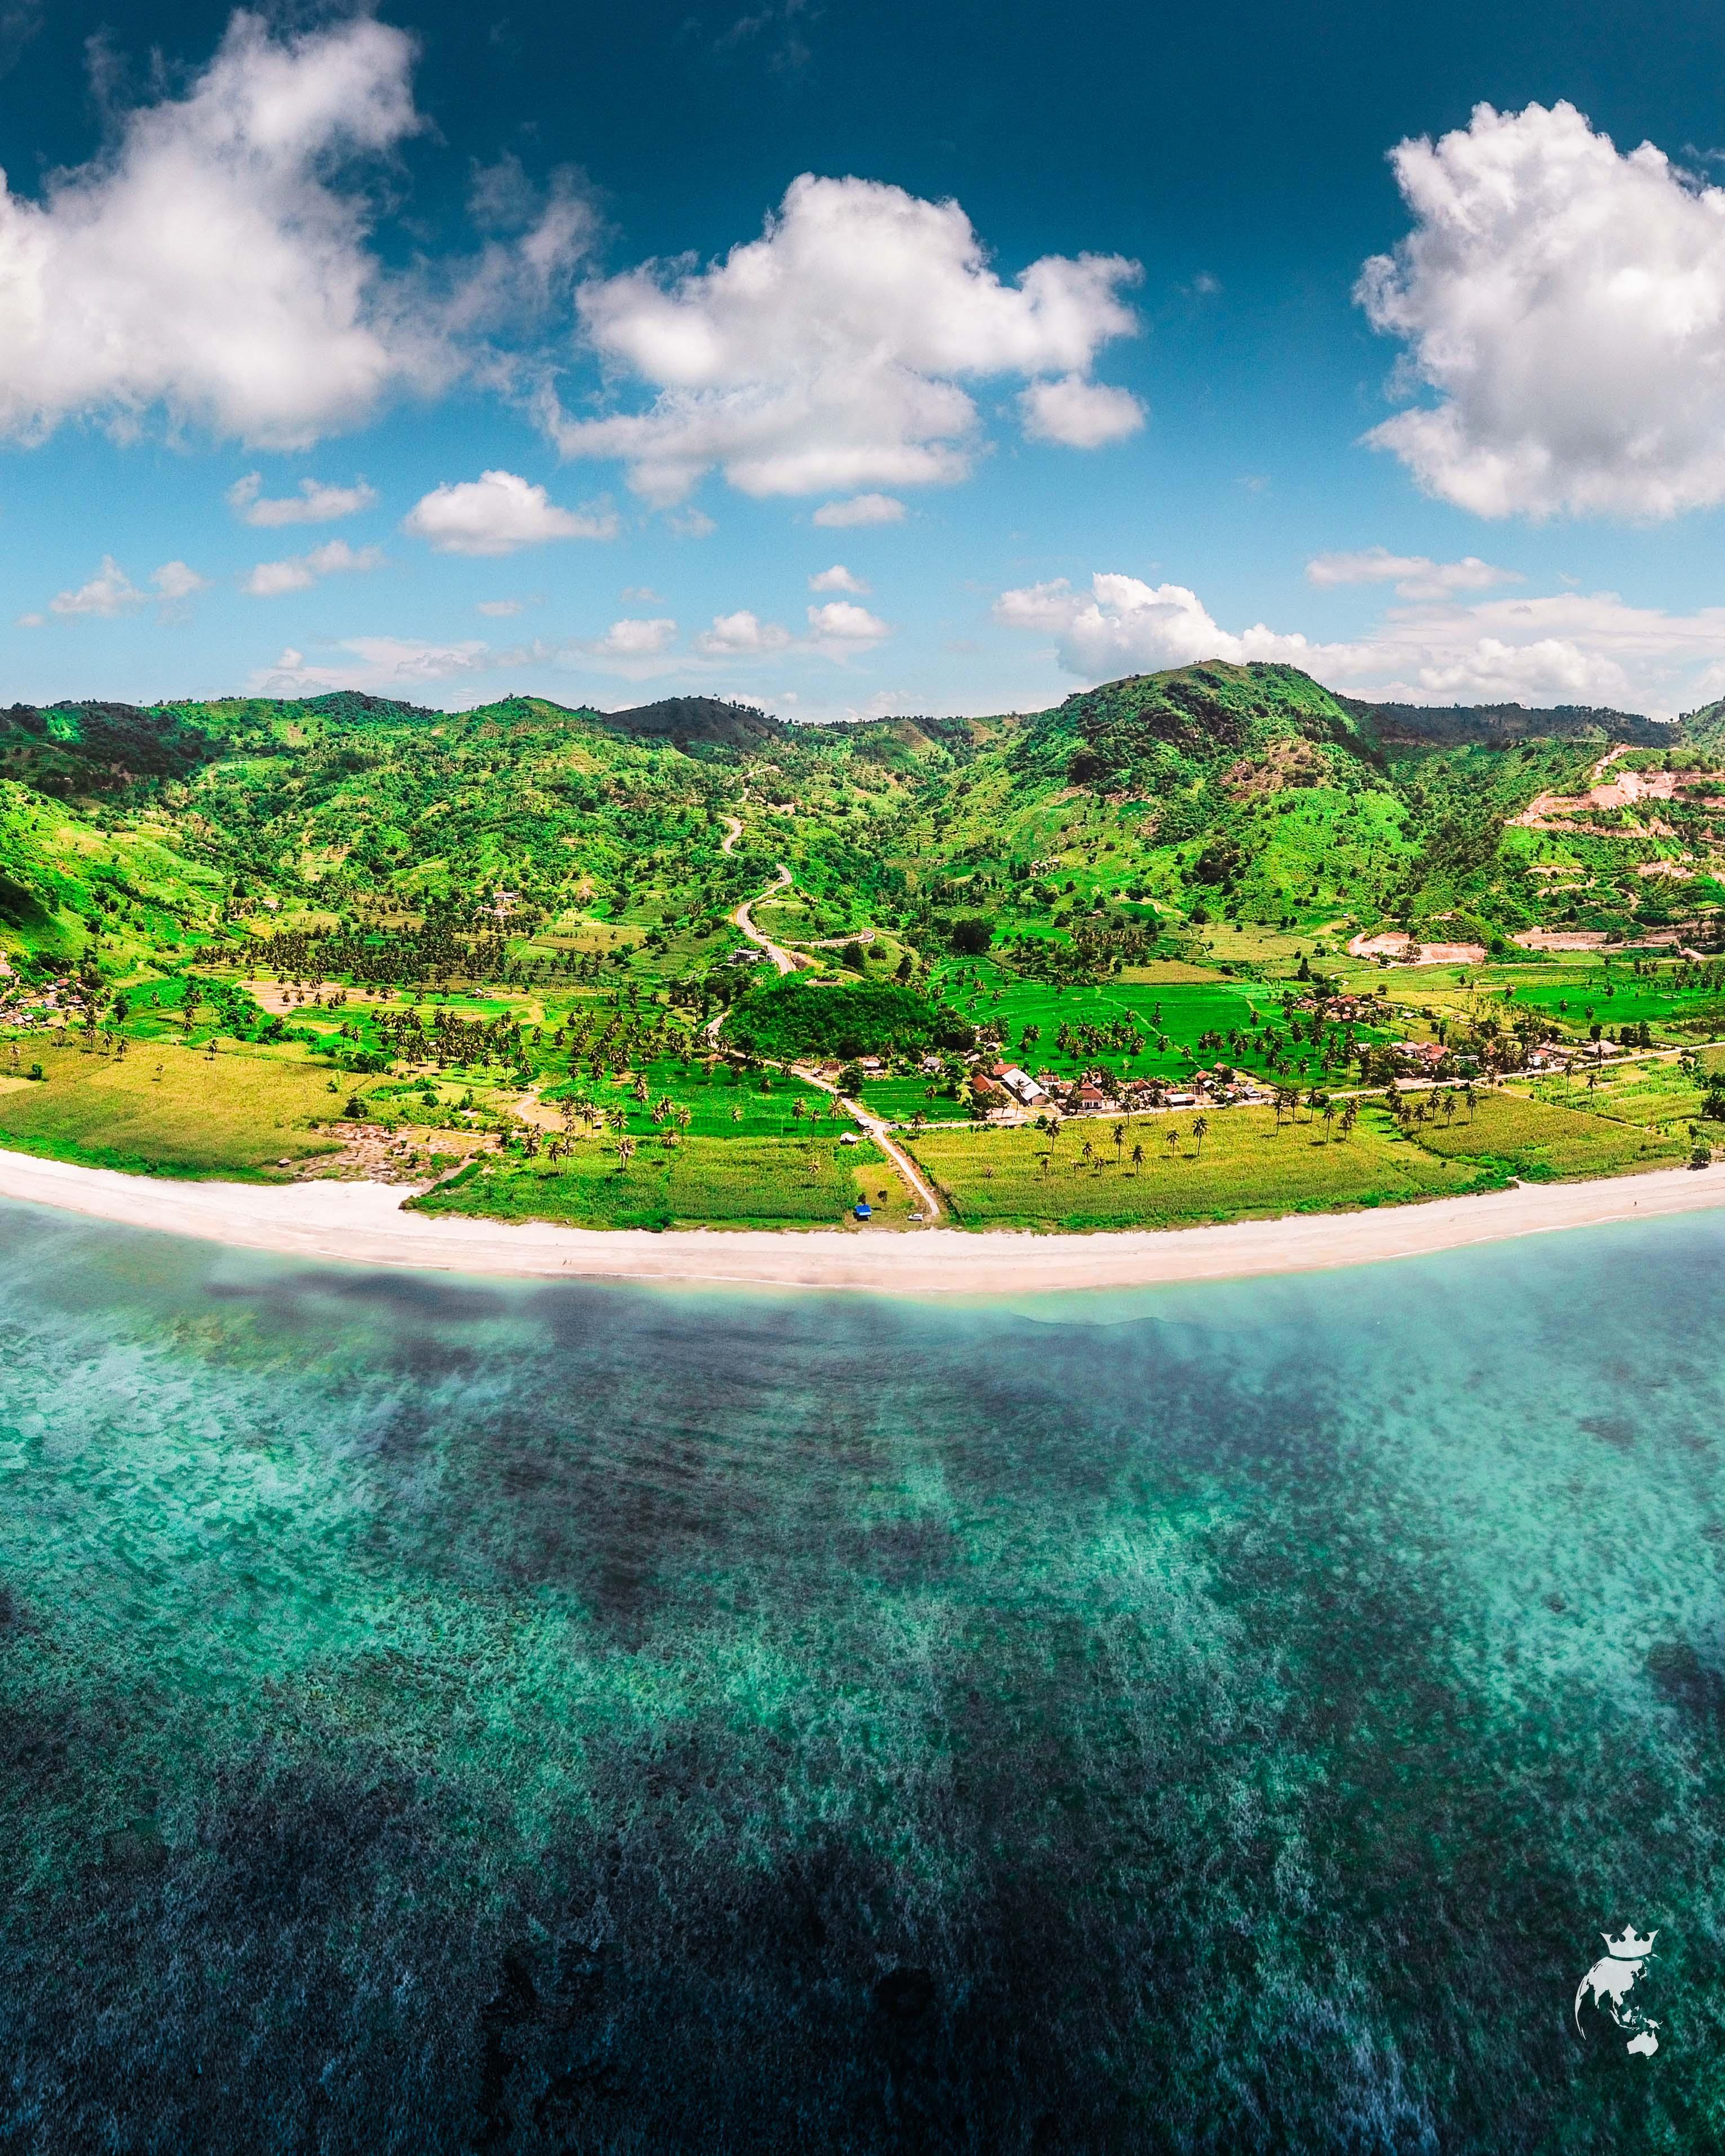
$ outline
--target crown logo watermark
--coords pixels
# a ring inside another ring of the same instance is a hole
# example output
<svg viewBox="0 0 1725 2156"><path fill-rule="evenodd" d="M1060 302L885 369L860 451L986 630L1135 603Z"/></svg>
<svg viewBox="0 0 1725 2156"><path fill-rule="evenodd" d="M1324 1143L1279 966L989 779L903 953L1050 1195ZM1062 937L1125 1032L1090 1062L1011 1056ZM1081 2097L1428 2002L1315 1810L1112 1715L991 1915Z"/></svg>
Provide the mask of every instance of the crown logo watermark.
<svg viewBox="0 0 1725 2156"><path fill-rule="evenodd" d="M1606 1933L1599 1935L1607 1952L1584 1975L1575 1995L1574 2011L1578 2033L1586 2039L1580 2016L1583 2002L1587 1999L1628 2037L1626 2051L1632 2055L1649 2057L1658 2051L1658 2023L1648 2018L1629 1996L1652 1958L1657 1929L1641 1938L1630 1923L1615 1938Z"/></svg>

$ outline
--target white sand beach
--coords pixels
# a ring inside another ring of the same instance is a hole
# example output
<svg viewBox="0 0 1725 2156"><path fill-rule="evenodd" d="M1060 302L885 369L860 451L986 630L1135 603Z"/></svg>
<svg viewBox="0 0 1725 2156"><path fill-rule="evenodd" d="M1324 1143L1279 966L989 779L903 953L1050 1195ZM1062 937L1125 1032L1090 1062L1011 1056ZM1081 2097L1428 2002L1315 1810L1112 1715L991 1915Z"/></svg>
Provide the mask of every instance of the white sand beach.
<svg viewBox="0 0 1725 2156"><path fill-rule="evenodd" d="M591 1231L405 1213L401 1186L332 1181L279 1186L154 1180L0 1152L0 1196L167 1233L322 1260L505 1276L757 1285L911 1294L997 1295L1187 1282L1366 1264L1523 1235L1725 1207L1725 1172L1677 1168L1590 1182L1533 1186L1371 1211L1298 1216L1169 1231L1049 1235L929 1229L920 1231L699 1232Z"/></svg>

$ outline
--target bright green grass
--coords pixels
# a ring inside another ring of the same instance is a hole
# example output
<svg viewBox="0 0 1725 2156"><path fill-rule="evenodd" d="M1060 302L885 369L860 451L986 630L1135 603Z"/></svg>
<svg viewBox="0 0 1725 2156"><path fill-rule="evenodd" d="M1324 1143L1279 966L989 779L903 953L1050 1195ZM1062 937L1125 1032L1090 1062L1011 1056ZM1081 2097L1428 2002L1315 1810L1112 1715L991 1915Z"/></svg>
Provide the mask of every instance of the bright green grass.
<svg viewBox="0 0 1725 2156"><path fill-rule="evenodd" d="M1590 1087L1584 1077L1542 1077L1532 1088L1533 1097L1545 1102L1678 1135L1700 1111L1702 1090L1686 1077L1675 1059L1654 1062L1629 1064L1618 1070L1603 1069L1597 1086Z"/></svg>
<svg viewBox="0 0 1725 2156"><path fill-rule="evenodd" d="M1570 1176L1606 1176L1682 1158L1686 1144L1639 1126L1517 1094L1487 1093L1479 1097L1472 1120L1463 1111L1449 1125L1440 1121L1417 1124L1414 1134L1420 1146L1442 1158L1493 1161L1527 1180L1541 1181Z"/></svg>
<svg viewBox="0 0 1725 2156"><path fill-rule="evenodd" d="M775 1139L696 1140L677 1148L670 1168L667 1194L675 1223L759 1227L836 1224L857 1201L855 1170L865 1147L845 1148L842 1155L829 1140L802 1145ZM872 1145L865 1149L874 1162L880 1158Z"/></svg>
<svg viewBox="0 0 1725 2156"><path fill-rule="evenodd" d="M1530 1009L1571 1029L1595 1022L1613 1027L1626 1023L1712 1020L1725 1032L1725 1000L1717 988L1683 982L1671 968L1651 975L1635 975L1620 963L1608 964L1601 958L1579 957L1563 964L1532 964L1459 968L1396 969L1378 978L1398 1001L1410 1005L1424 1004L1498 1016Z"/></svg>
<svg viewBox="0 0 1725 2156"><path fill-rule="evenodd" d="M685 1070L680 1060L668 1057L650 1061L644 1069L649 1101L644 1106L635 1100L633 1087L586 1077L548 1087L543 1097L554 1104L575 1095L607 1109L622 1108L632 1135L650 1135L655 1130L650 1111L652 1104L665 1097L692 1111L690 1136L732 1138L794 1136L803 1131L818 1131L828 1137L851 1126L850 1118L835 1113L832 1095L789 1074L776 1071L747 1073L728 1064L717 1064L710 1073L700 1062ZM800 1119L793 1111L793 1102L803 1108Z"/></svg>
<svg viewBox="0 0 1725 2156"><path fill-rule="evenodd" d="M1380 1111L1368 1109L1348 1138L1302 1122L1277 1129L1272 1112L1255 1108L1212 1111L1201 1152L1192 1134L1194 1118L1185 1114L1128 1118L1122 1158L1117 1158L1107 1120L1069 1122L1051 1151L1047 1139L1031 1128L930 1132L914 1140L910 1149L948 1196L955 1221L966 1226L1086 1229L1168 1227L1241 1218L1378 1205L1494 1186L1502 1174L1467 1161L1441 1159L1399 1137ZM1146 1158L1137 1170L1130 1163L1133 1145L1142 1145ZM1081 1158L1086 1140L1095 1148L1092 1163ZM1167 1142L1171 1131L1178 1141L1171 1155Z"/></svg>
<svg viewBox="0 0 1725 2156"><path fill-rule="evenodd" d="M329 1095L327 1073L291 1061L225 1053L213 1060L169 1045L134 1047L123 1059L70 1047L49 1047L38 1033L19 1041L21 1063L42 1062L44 1081L0 1093L0 1147L85 1165L179 1177L223 1177L271 1181L279 1159L299 1160L336 1150L333 1142L307 1129L309 1118L327 1116L341 1106Z"/></svg>
<svg viewBox="0 0 1725 2156"><path fill-rule="evenodd" d="M942 1079L919 1074L868 1079L860 1095L863 1105L891 1122L907 1122L920 1111L930 1120L962 1116L963 1105L952 1096L941 1093Z"/></svg>
<svg viewBox="0 0 1725 2156"><path fill-rule="evenodd" d="M658 1142L644 1142L625 1168L619 1165L614 1141L582 1140L563 1161L489 1160L413 1203L417 1211L512 1220L539 1220L589 1228L649 1228L706 1225L766 1228L839 1224L857 1199L856 1167L880 1160L872 1146L840 1150L827 1139L801 1144L779 1138L692 1138L669 1150Z"/></svg>
<svg viewBox="0 0 1725 2156"><path fill-rule="evenodd" d="M1015 978L985 960L952 967L941 978L942 992L973 1024L1004 1024L1007 1030L1006 1057L1034 1071L1043 1066L1073 1076L1087 1065L1100 1062L1127 1076L1176 1079L1187 1075L1196 1062L1235 1061L1232 1049L1200 1050L1197 1045L1204 1034L1246 1030L1265 1019L1286 1036L1280 993L1222 981L1119 983L1105 986L1055 988ZM1103 1049L1093 1055L1062 1050L1057 1039L1061 1024L1106 1026L1129 1017L1137 1020L1147 1047L1141 1053ZM1304 1044L1286 1047L1296 1075L1317 1070L1317 1060ZM1238 1059L1240 1067L1267 1075L1271 1065L1250 1046ZM1362 1027L1356 1036L1365 1042L1386 1038L1380 1030ZM1027 1024L1040 1028L1040 1038L1026 1046L1021 1036ZM978 973L984 983L980 991L968 984ZM1166 1054L1157 1045L1163 1035L1171 1044Z"/></svg>
<svg viewBox="0 0 1725 2156"><path fill-rule="evenodd" d="M1597 973L1579 983L1517 983L1512 1001L1517 1007L1534 1009L1574 1025L1594 1021L1614 1027L1625 1023L1659 1023L1676 1019L1711 1020L1725 1030L1725 1000L1717 988L1683 985L1671 975L1637 977L1614 968L1608 979Z"/></svg>

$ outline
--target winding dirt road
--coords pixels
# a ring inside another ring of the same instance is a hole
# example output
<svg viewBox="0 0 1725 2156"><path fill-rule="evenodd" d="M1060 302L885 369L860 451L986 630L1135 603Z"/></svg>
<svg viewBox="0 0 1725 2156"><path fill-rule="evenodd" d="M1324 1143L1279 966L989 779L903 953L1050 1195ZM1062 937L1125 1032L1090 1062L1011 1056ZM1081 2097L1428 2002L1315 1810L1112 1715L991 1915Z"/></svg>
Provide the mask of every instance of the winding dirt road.
<svg viewBox="0 0 1725 2156"><path fill-rule="evenodd" d="M891 1137L886 1124L853 1099L841 1094L835 1085L811 1070L793 1065L794 1074L833 1096L879 1147L921 1203L930 1223L942 1219L942 1206L933 1190L901 1147ZM740 932L768 955L779 974L786 976L797 971L797 959L755 927L752 913L752 905L791 886L793 880L787 865L780 862L776 880L752 900L739 906L729 917ZM726 1012L721 1010L708 1021L704 1029L709 1039L716 1042ZM722 850L731 852L742 829L735 818L726 818L731 828Z"/></svg>
<svg viewBox="0 0 1725 2156"><path fill-rule="evenodd" d="M754 925L752 911L752 906L791 886L793 880L786 865L780 863L776 880L754 897L737 907L730 917L732 922L748 940L764 951L780 975L788 975L797 971L797 960L791 953L773 942Z"/></svg>

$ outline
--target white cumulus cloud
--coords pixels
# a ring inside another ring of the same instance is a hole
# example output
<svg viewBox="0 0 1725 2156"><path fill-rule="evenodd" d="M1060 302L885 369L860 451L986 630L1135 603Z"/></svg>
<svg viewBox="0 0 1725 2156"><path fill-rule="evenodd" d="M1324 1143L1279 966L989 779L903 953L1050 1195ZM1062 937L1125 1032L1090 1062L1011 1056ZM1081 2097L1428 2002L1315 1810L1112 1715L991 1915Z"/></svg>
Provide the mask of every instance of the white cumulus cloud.
<svg viewBox="0 0 1725 2156"><path fill-rule="evenodd" d="M126 570L110 556L105 556L98 572L83 586L58 593L49 603L49 613L59 618L91 617L111 618L130 613L153 601L160 602L164 610L178 606L208 587L208 580L180 559L168 562L152 572L146 588L135 585ZM39 614L21 618L21 625L40 626L44 618Z"/></svg>
<svg viewBox="0 0 1725 2156"><path fill-rule="evenodd" d="M1366 438L1397 455L1428 491L1487 517L1574 512L1657 519L1725 500L1725 192L1684 173L1650 142L1624 154L1568 103L1503 114L1482 103L1465 130L1400 143L1391 158L1414 227L1393 253L1367 262L1355 292L1374 327L1404 342L1396 385L1435 398L1386 420Z"/></svg>
<svg viewBox="0 0 1725 2156"><path fill-rule="evenodd" d="M624 619L614 623L603 636L592 648L595 655L632 660L657 656L667 650L675 639L678 625L673 618Z"/></svg>
<svg viewBox="0 0 1725 2156"><path fill-rule="evenodd" d="M300 652L290 647L274 665L253 674L248 685L253 694L294 696L342 689L402 696L454 676L482 674L500 658L484 641L475 639L445 644L386 635L367 635L343 640L336 649L347 656L335 662L308 664Z"/></svg>
<svg viewBox="0 0 1725 2156"><path fill-rule="evenodd" d="M257 444L294 449L367 417L393 387L429 382L439 371L430 341L394 305L368 246L363 198L339 190L330 174L336 160L389 151L418 126L407 82L413 44L403 32L367 18L285 40L271 36L259 17L239 12L213 61L186 95L131 113L110 151L51 178L39 203L0 187L0 290L8 333L0 343L0 431L38 439L71 415L89 415L124 433L153 408Z"/></svg>
<svg viewBox="0 0 1725 2156"><path fill-rule="evenodd" d="M696 649L711 656L753 655L785 649L793 641L790 632L781 625L762 622L753 612L743 608L732 613L714 617L711 628L696 638Z"/></svg>
<svg viewBox="0 0 1725 2156"><path fill-rule="evenodd" d="M171 602L182 601L208 588L207 580L182 561L174 560L163 565L152 574L151 583L162 598Z"/></svg>
<svg viewBox="0 0 1725 2156"><path fill-rule="evenodd" d="M516 598L478 602L475 610L483 615L493 618L507 618L517 615L522 611L522 603Z"/></svg>
<svg viewBox="0 0 1725 2156"><path fill-rule="evenodd" d="M895 497L877 492L869 492L847 499L824 503L813 513L812 522L821 528L839 529L886 525L902 521L906 513L904 504Z"/></svg>
<svg viewBox="0 0 1725 2156"><path fill-rule="evenodd" d="M842 564L836 564L812 576L809 580L809 588L814 592L842 592L858 596L866 596L870 588Z"/></svg>
<svg viewBox="0 0 1725 2156"><path fill-rule="evenodd" d="M1289 663L1336 689L1387 701L1604 705L1662 715L1697 706L1725 686L1725 606L1682 615L1630 605L1612 592L1463 600L1450 592L1391 608L1361 638L1328 643L1260 624L1236 631L1220 627L1194 591L1173 583L1153 587L1127 575L1096 573L1086 591L1061 580L1002 593L993 610L1001 624L1052 639L1062 669L1089 681L1213 660Z"/></svg>
<svg viewBox="0 0 1725 2156"><path fill-rule="evenodd" d="M236 481L225 495L228 505L246 525L267 528L336 521L374 507L379 497L362 480L348 487L324 485L311 478L301 480L297 495L272 498L262 495L262 475L255 470Z"/></svg>
<svg viewBox="0 0 1725 2156"><path fill-rule="evenodd" d="M846 601L834 601L806 609L811 639L819 644L860 649L869 648L890 635L888 625L865 608Z"/></svg>
<svg viewBox="0 0 1725 2156"><path fill-rule="evenodd" d="M845 599L807 608L807 634L797 637L782 624L764 621L747 608L715 618L711 627L694 639L694 650L707 657L737 658L790 653L812 653L838 660L869 649L891 634L889 625L862 607Z"/></svg>
<svg viewBox="0 0 1725 2156"><path fill-rule="evenodd" d="M876 182L803 175L794 182L762 235L707 267L658 262L580 286L577 300L585 337L614 378L632 377L653 395L644 410L573 418L547 401L545 421L564 454L623 459L634 490L661 506L679 502L715 466L741 491L759 497L952 481L965 477L981 447L979 413L964 384L1005 376L1040 382L1055 418L1094 442L1119 433L1124 414L1115 392L1086 403L1089 372L1102 345L1137 328L1120 294L1140 273L1122 256L1043 257L1009 283L996 275L964 211Z"/></svg>
<svg viewBox="0 0 1725 2156"><path fill-rule="evenodd" d="M362 424L396 395L440 390L466 373L506 387L519 367L493 333L535 321L567 299L594 221L570 175L559 175L516 222L526 228L438 264L391 270L372 239L379 208L363 177L422 128L409 87L415 41L364 8L301 32L273 29L259 12L236 10L214 57L184 91L115 116L109 146L85 163L49 173L38 200L0 184L0 437L38 443L68 418L95 422L123 439L161 420L172 431L197 427L262 449L301 450L330 433ZM259 523L311 521L337 512L329 500L317 514L300 505Z"/></svg>
<svg viewBox="0 0 1725 2156"><path fill-rule="evenodd" d="M1075 591L1065 579L1003 593L994 604L994 618L1007 626L1055 633L1061 663L1070 671L1094 677L1182 665L1205 660L1287 660L1297 665L1307 649L1305 638L1279 636L1260 624L1240 634L1221 630L1192 590L1171 583L1153 587L1131 576L1100 572L1092 577L1090 593Z"/></svg>
<svg viewBox="0 0 1725 2156"><path fill-rule="evenodd" d="M1076 373L1034 383L1019 393L1019 403L1024 430L1033 439L1082 449L1092 449L1123 439L1144 426L1145 411L1137 398L1122 388L1090 382Z"/></svg>
<svg viewBox="0 0 1725 2156"><path fill-rule="evenodd" d="M1319 588L1376 583L1392 583L1400 596L1413 598L1437 598L1455 592L1487 589L1501 584L1524 581L1518 572L1499 568L1472 555L1451 562L1438 562L1426 557L1399 556L1379 546L1360 551L1321 555L1307 561L1307 580Z"/></svg>
<svg viewBox="0 0 1725 2156"><path fill-rule="evenodd" d="M133 585L130 578L111 556L105 556L97 574L80 588L61 591L49 602L52 613L63 617L88 615L111 618L143 603L146 595Z"/></svg>
<svg viewBox="0 0 1725 2156"><path fill-rule="evenodd" d="M270 598L308 588L321 579L333 574L368 572L384 566L386 557L376 546L357 550L341 540L334 540L302 556L257 564L243 581L242 589L253 597Z"/></svg>
<svg viewBox="0 0 1725 2156"><path fill-rule="evenodd" d="M441 485L421 499L403 521L403 531L429 542L435 552L493 557L552 541L582 538L605 540L614 536L619 527L615 513L603 504L589 504L577 512L552 504L546 489L506 470L491 470L475 481Z"/></svg>

